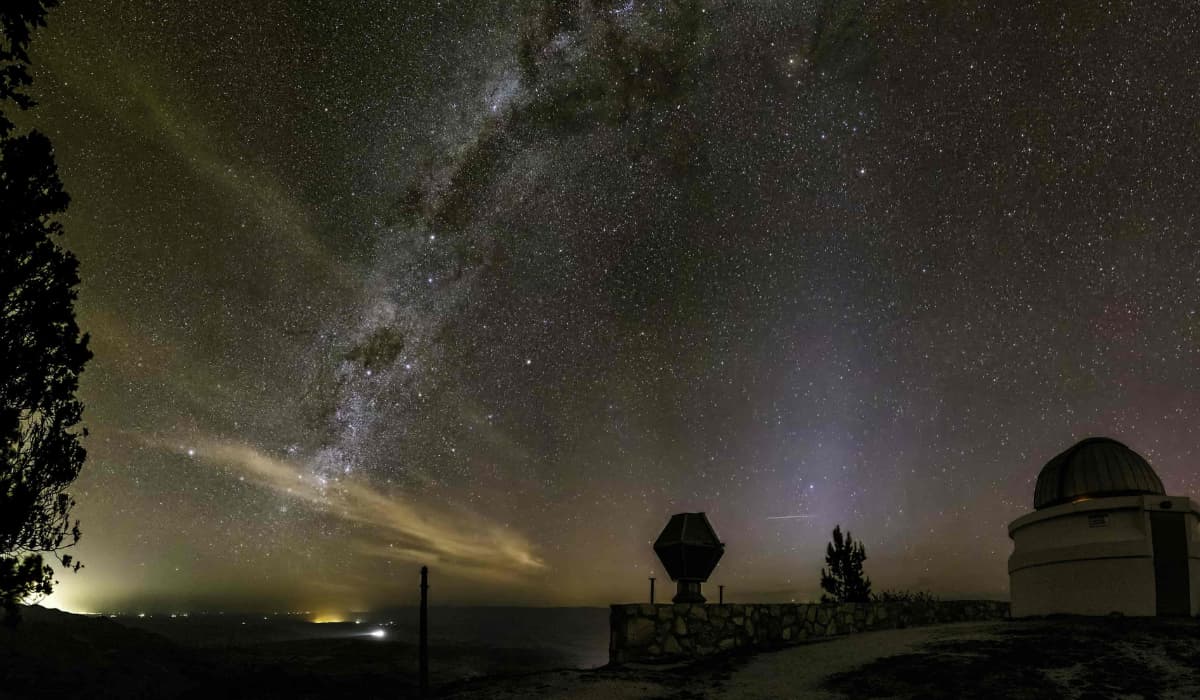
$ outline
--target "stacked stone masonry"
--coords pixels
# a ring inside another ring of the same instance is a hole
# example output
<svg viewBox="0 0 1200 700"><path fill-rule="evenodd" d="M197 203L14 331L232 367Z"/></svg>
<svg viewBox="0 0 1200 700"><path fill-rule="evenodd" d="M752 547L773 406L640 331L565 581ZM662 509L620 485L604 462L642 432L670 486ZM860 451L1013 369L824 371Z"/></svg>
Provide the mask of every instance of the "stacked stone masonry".
<svg viewBox="0 0 1200 700"><path fill-rule="evenodd" d="M1009 603L994 601L922 601L831 604L769 604L679 605L624 604L611 606L610 629L610 663L661 662L703 657L739 649L771 649L820 638L864 631L969 621L999 620L1009 618Z"/></svg>

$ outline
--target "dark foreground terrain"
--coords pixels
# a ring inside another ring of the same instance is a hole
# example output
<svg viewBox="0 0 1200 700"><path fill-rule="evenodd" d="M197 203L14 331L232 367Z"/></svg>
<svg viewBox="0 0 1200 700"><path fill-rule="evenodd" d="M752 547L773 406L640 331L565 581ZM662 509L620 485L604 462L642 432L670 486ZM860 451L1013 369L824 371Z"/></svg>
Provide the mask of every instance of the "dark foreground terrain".
<svg viewBox="0 0 1200 700"><path fill-rule="evenodd" d="M855 670L832 675L823 685L827 689L855 697L954 698L968 697L1009 698L1200 698L1200 621L1188 620L1062 618L1031 622L1009 622L989 638L932 641L911 652L878 659Z"/></svg>
<svg viewBox="0 0 1200 700"><path fill-rule="evenodd" d="M299 618L250 616L127 617L117 620L27 607L17 628L0 625L0 699L84 697L91 698L402 698L417 695L416 613L401 609L380 619L332 624L313 624ZM437 625L431 632L431 680L435 687L487 675L525 673L549 669L601 665L606 659L607 609L434 608L430 617ZM384 631L383 639L372 636L374 631Z"/></svg>
<svg viewBox="0 0 1200 700"><path fill-rule="evenodd" d="M547 670L555 665L571 666L572 654L471 643L440 643L434 677L435 696L461 698L914 698L1200 698L1200 621L1189 620L1061 618L1041 620L959 624L866 633L805 644L777 651L726 657L695 664ZM319 626L321 637L297 639L288 624L267 624L240 643L221 642L215 631L201 635L201 645L167 638L175 627L156 622L168 636L101 618L88 618L34 608L17 629L0 628L0 698L83 697L106 698L254 698L415 697L415 652L400 630L381 642L355 626ZM298 622L294 629L313 630Z"/></svg>
<svg viewBox="0 0 1200 700"><path fill-rule="evenodd" d="M786 698L1025 699L1103 698L1200 699L1200 620L1062 618L1056 619L957 624L864 633L810 643L775 651L670 667L631 667L581 672L541 673L518 679L483 679L444 689L446 695L458 698Z"/></svg>

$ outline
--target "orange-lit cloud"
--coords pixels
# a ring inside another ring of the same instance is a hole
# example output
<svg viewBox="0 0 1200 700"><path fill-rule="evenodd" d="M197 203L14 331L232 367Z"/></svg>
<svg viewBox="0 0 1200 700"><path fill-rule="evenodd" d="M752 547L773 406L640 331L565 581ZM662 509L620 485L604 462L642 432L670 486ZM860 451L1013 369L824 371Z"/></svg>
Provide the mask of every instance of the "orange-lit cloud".
<svg viewBox="0 0 1200 700"><path fill-rule="evenodd" d="M541 571L545 565L525 538L502 526L472 513L448 506L437 509L416 504L400 495L390 494L350 477L325 484L293 463L267 454L247 444L209 441L197 444L195 456L213 465L232 468L257 484L305 502L316 511L366 526L367 535L346 544L364 555L399 560L436 564L471 577L493 580L509 580Z"/></svg>

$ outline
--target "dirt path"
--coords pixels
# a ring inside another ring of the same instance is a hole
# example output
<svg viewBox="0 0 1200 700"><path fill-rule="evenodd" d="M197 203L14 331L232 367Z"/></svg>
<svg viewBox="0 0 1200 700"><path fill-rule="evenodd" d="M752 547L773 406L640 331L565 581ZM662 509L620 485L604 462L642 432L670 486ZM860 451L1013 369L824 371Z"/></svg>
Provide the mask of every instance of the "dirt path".
<svg viewBox="0 0 1200 700"><path fill-rule="evenodd" d="M1200 697L1200 620L1062 618L1058 619L957 624L863 633L752 655L717 658L675 667L633 665L589 671L563 671L506 679L485 679L449 690L445 696L459 698L654 698L674 700L751 700L773 698L838 699L867 697L942 700L958 700L966 697L991 700L1098 700L1104 698L1142 698L1146 700L1182 700Z"/></svg>
<svg viewBox="0 0 1200 700"><path fill-rule="evenodd" d="M853 669L885 657L911 652L930 642L988 639L1002 622L959 624L864 633L812 643L748 657L737 657L686 666L631 665L592 671L567 670L505 679L488 679L450 689L445 696L463 700L479 698L515 698L534 697L565 700L569 698L616 700L654 698L841 698L846 696L822 690L819 686L832 674Z"/></svg>
<svg viewBox="0 0 1200 700"><path fill-rule="evenodd" d="M864 666L879 659L913 652L932 642L992 639L1007 622L988 622L984 623L968 623L862 633L759 655L737 669L725 683L704 695L710 698L845 698L842 694L825 690L820 687L830 676Z"/></svg>

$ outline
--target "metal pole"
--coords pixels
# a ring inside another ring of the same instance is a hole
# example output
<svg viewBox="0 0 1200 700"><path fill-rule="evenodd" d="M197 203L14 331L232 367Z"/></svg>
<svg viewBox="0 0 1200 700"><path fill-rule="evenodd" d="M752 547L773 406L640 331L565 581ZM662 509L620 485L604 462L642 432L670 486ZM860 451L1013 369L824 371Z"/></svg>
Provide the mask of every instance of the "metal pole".
<svg viewBox="0 0 1200 700"><path fill-rule="evenodd" d="M427 609L428 587L428 566L422 566L420 574L420 601L419 624L419 680L421 697L427 697L429 688L428 647L428 628Z"/></svg>
<svg viewBox="0 0 1200 700"><path fill-rule="evenodd" d="M649 577L650 585L650 604L654 604L655 600L655 577Z"/></svg>
<svg viewBox="0 0 1200 700"><path fill-rule="evenodd" d="M723 584L718 586L719 590L719 604L723 604L723 592L724 586Z"/></svg>

